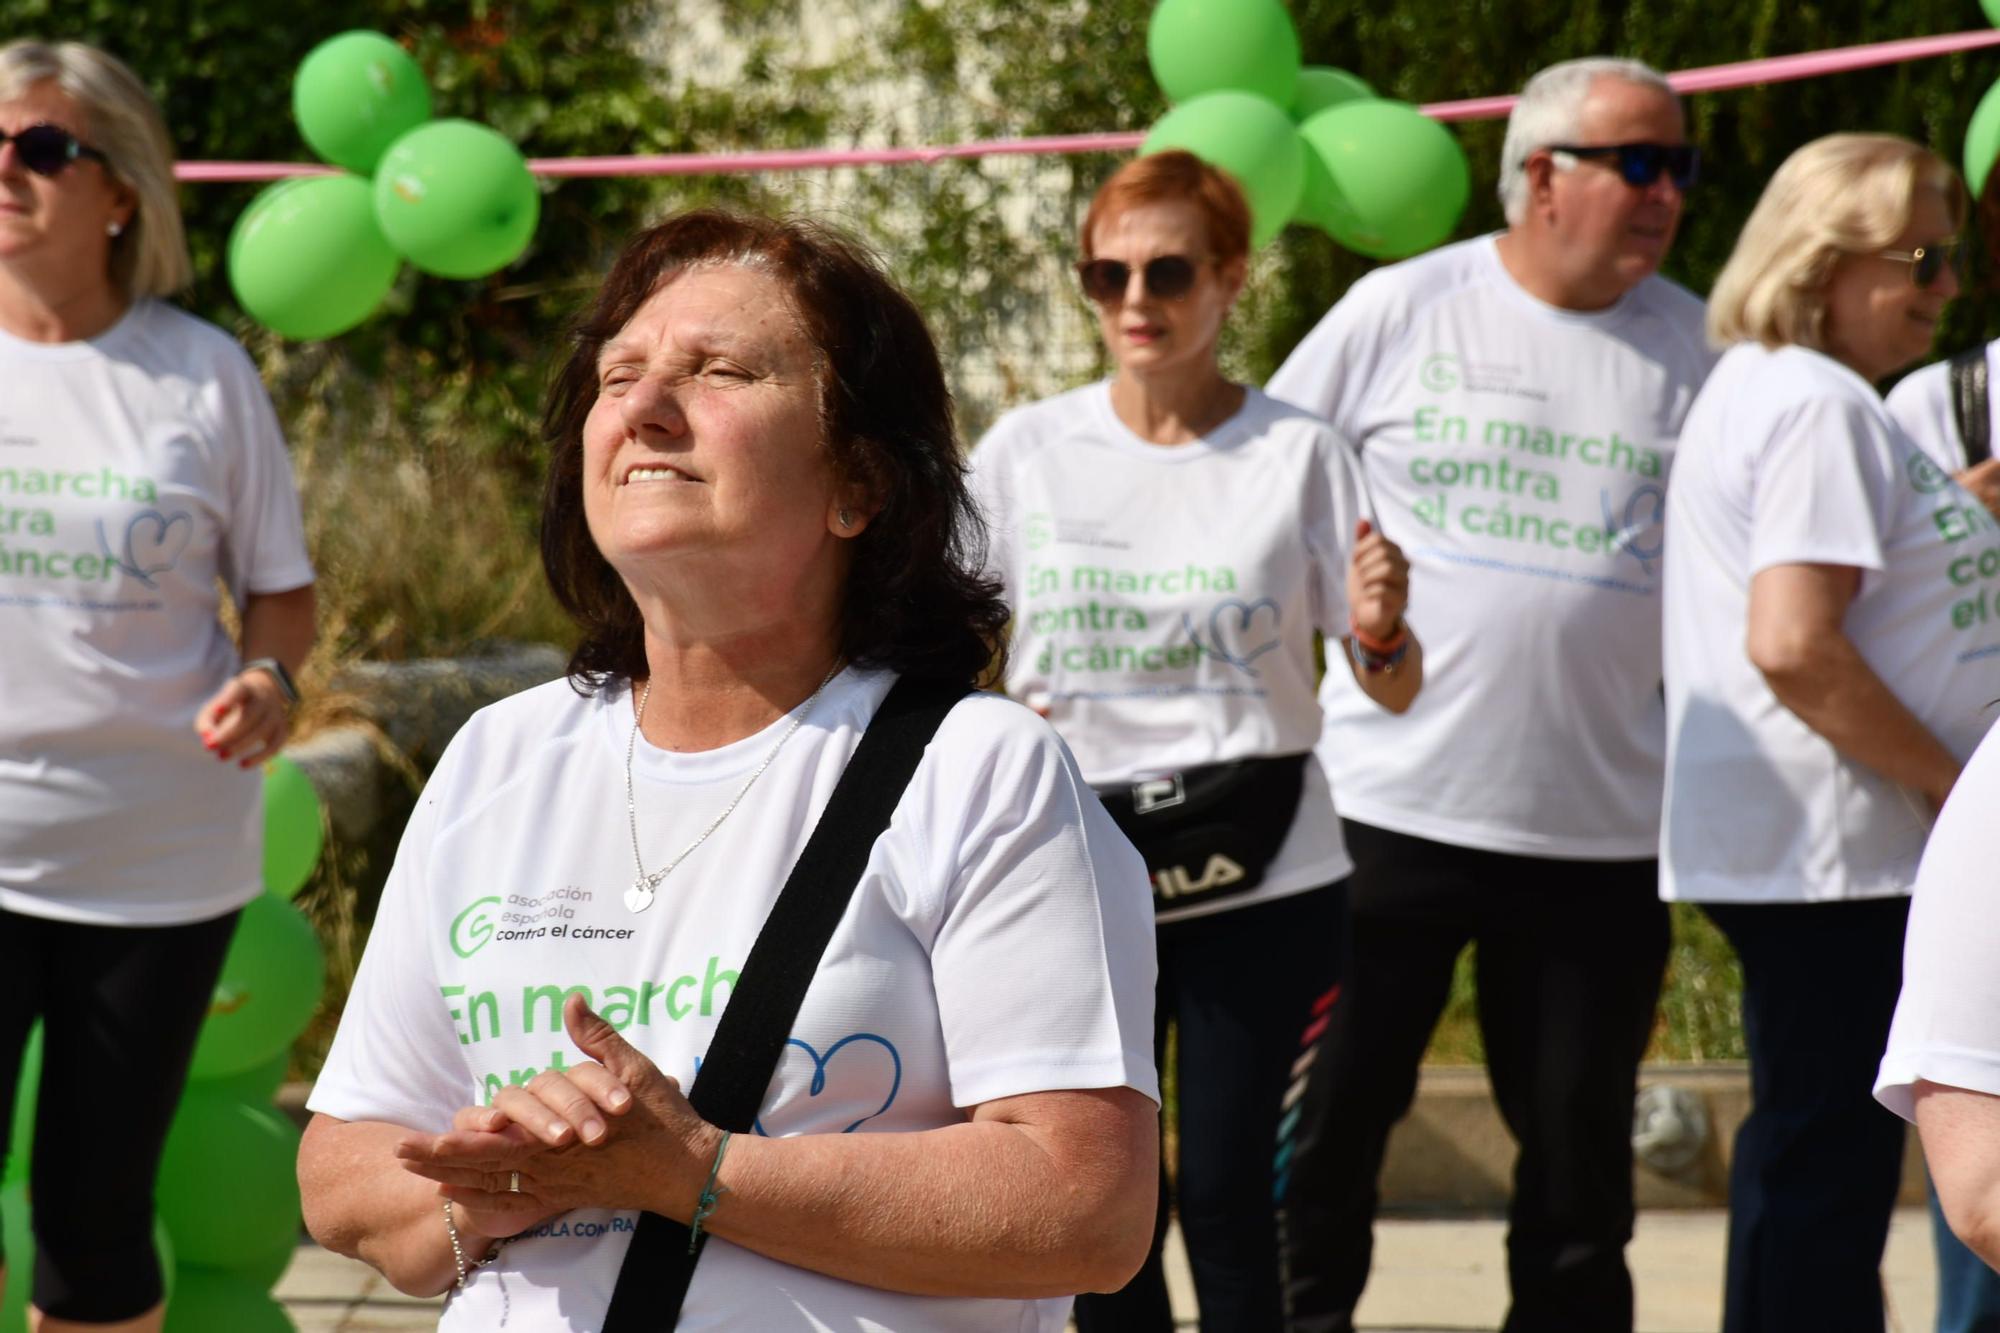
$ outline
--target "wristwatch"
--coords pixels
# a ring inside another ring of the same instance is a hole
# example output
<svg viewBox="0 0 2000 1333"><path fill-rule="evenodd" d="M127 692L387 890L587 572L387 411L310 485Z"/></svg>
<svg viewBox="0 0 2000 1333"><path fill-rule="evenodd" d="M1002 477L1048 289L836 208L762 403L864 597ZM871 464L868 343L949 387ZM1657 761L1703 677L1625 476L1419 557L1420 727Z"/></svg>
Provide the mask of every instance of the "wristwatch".
<svg viewBox="0 0 2000 1333"><path fill-rule="evenodd" d="M238 675L253 670L261 670L270 676L276 683L288 706L296 706L300 700L300 694L290 673L280 661L270 656L244 661Z"/></svg>

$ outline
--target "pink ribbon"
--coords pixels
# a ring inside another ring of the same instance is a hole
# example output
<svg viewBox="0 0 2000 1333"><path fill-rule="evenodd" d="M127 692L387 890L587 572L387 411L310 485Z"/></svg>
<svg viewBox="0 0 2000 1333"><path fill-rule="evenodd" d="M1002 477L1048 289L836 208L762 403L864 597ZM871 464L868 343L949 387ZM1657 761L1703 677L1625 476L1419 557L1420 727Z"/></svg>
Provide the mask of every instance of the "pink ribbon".
<svg viewBox="0 0 2000 1333"><path fill-rule="evenodd" d="M534 174L550 177L587 177L716 174L930 163L953 158L1129 151L1144 141L1143 132L1108 132L899 148L821 149L535 159L527 163ZM1667 78L1682 93L1699 93L1811 78L2000 45L2000 30L1988 29L1947 35L1898 40L1679 71ZM176 165L176 178L191 182L257 181L334 173L334 168L307 163L186 162ZM1441 121L1496 119L1509 114L1517 98L1507 95L1429 104L1419 109Z"/></svg>

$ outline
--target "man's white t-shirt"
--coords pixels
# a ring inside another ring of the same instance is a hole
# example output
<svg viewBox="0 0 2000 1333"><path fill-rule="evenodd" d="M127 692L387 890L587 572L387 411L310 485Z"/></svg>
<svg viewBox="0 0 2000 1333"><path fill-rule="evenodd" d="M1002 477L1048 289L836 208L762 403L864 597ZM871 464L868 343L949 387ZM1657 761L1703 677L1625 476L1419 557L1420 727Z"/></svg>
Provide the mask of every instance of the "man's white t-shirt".
<svg viewBox="0 0 2000 1333"><path fill-rule="evenodd" d="M211 918L241 905L261 891L261 775L220 762L204 749L192 726L197 709L239 668L237 649L219 619L218 578L236 598L295 589L313 582L285 443L257 371L238 345L220 330L157 300L141 300L105 333L86 341L39 345L0 333L0 374L15 388L0 399L0 909L39 917L113 925L165 925Z"/></svg>
<svg viewBox="0 0 2000 1333"><path fill-rule="evenodd" d="M836 678L731 815L662 883L652 908L634 915L622 899L635 874L625 811L624 762L634 714L624 686L581 697L559 680L480 711L452 741L406 830L341 1027L309 1104L327 1115L441 1133L459 1107L490 1102L501 1088L582 1059L560 1022L564 995L577 989L664 1072L690 1086L747 953L893 677L850 669ZM952 710L914 774L823 957L756 1125L761 1134L914 1132L960 1123L982 1102L1044 1090L1129 1086L1158 1100L1152 1052L1153 918L1144 869L1048 726L1016 703L978 694ZM802 1270L717 1239L705 1249L678 1328L684 1330L1058 1331L1070 1302L942 1299L879 1292ZM480 1333L506 1326L546 1331L599 1329L637 1215L585 1208L548 1222L452 1296L440 1328ZM659 751L640 739L634 764L639 836L649 870L689 844L731 801L791 724L789 717L742 741L700 754Z"/></svg>
<svg viewBox="0 0 2000 1333"><path fill-rule="evenodd" d="M1886 397L1887 412L1928 455L1947 471L1956 474L1967 466L1967 455L1953 409L1949 360L1923 367L1900 380ZM2000 443L2000 394L1993 391L2000 388L2000 341L1989 342L1984 349L1988 380L1989 439Z"/></svg>
<svg viewBox="0 0 2000 1333"><path fill-rule="evenodd" d="M1666 631L1669 768L1661 847L1662 894L1669 899L1728 902L1820 901L1908 893L1930 821L1920 798L1842 754L1777 699L1745 650L1750 582L1756 573L1781 564L1829 564L1863 570L1862 586L1844 621L1844 634L1897 698L1959 758L1969 756L1996 716L2000 690L2000 525L1892 421L1873 387L1841 363L1810 349L1742 344L1727 352L1686 421L1668 517Z"/></svg>
<svg viewBox="0 0 2000 1333"><path fill-rule="evenodd" d="M1322 722L1315 694L1314 630L1335 641L1331 672L1348 671L1337 642L1348 630L1344 570L1360 510L1347 447L1324 421L1250 388L1240 411L1196 441L1165 447L1136 436L1114 413L1108 383L1097 382L1003 415L972 454L972 487L990 522L989 571L1004 582L1014 614L1007 692L1050 717L1092 784L1128 783L1209 764L1311 751ZM1308 759L1300 805L1285 842L1255 888L1231 897L1159 914L1164 922L1247 906L1330 884L1351 871L1324 773Z"/></svg>
<svg viewBox="0 0 2000 1333"><path fill-rule="evenodd" d="M1660 570L1664 493L1682 418L1710 367L1698 299L1655 275L1604 311L1585 313L1551 307L1529 295L1505 270L1491 236L1452 245L1362 277L1296 349L1266 388L1323 416L1356 447L1375 510L1412 565L1409 623L1423 645L1425 688L1402 716L1375 707L1346 672L1327 671L1320 694L1327 720L1320 755L1339 793L1341 814L1367 824L1442 842L1506 853L1576 859L1645 859L1655 854L1664 745L1660 699Z"/></svg>
<svg viewBox="0 0 2000 1333"><path fill-rule="evenodd" d="M1995 811L2000 809L2000 730L1990 730L1953 788L1921 857L1904 944L1903 986L1874 1091L1879 1102L1906 1119L1914 1119L1914 1087L1918 1080L2000 1096L2000 967L2000 892L1996 892Z"/></svg>

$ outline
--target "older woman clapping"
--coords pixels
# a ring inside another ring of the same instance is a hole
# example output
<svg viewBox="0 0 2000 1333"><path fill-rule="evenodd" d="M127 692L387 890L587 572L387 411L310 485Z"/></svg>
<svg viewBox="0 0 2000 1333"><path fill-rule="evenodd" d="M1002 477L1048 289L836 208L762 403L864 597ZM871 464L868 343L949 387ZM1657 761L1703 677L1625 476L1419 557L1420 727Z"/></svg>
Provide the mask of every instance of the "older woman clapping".
<svg viewBox="0 0 2000 1333"><path fill-rule="evenodd" d="M965 694L1007 612L979 574L942 371L917 311L857 249L807 225L695 212L644 233L624 250L582 326L547 413L554 453L544 513L544 563L584 634L568 682L542 687L479 714L443 758L407 833L326 1072L300 1162L309 1224L326 1244L374 1263L406 1291L455 1289L443 1327L569 1329L702 1328L1060 1329L1071 1292L1119 1285L1144 1256L1152 1209L1156 1084L1148 1049L1152 964L1144 872L1045 723L1006 699ZM712 1236L682 1303L661 1274ZM883 778L878 733L903 750L903 772ZM796 949L815 908L822 945ZM710 1090L748 1090L729 1114Z"/></svg>
<svg viewBox="0 0 2000 1333"><path fill-rule="evenodd" d="M1666 537L1665 668L1670 739L1661 867L1664 896L1701 902L1740 954L1755 1104L1736 1141L1725 1330L1878 1327L1883 1319L1878 1266L1898 1181L1904 1128L1872 1102L1870 1089L1896 1001L1908 897L1930 820L1993 716L1985 705L2000 693L2000 624L1976 608L1991 601L1991 520L1890 418L1874 384L1925 354L1942 305L1954 294L1963 196L1953 172L1919 145L1887 135L1833 135L1804 146L1780 167L1752 215L1710 298L1710 335L1729 348L1687 416L1670 495Z"/></svg>

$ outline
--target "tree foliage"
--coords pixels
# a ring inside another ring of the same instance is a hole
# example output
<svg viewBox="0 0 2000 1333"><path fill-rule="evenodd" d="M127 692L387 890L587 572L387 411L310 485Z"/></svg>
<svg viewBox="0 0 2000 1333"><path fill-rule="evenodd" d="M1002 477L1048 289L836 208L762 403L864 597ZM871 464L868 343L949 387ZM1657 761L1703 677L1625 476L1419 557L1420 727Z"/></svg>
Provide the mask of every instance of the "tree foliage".
<svg viewBox="0 0 2000 1333"><path fill-rule="evenodd" d="M346 27L374 27L407 44L430 76L439 115L463 115L495 125L536 157L955 139L1145 128L1167 109L1145 65L1146 0L671 0L321 0L295 21L254 0L0 0L0 36L30 32L95 41L132 62L158 94L186 158L299 159L306 155L289 113L290 74L314 43ZM253 187L204 185L185 192L199 278L190 304L256 343L288 409L339 379L389 385L403 415L532 473L531 425L558 331L623 237L665 208L710 199L827 212L875 241L930 315L950 364L989 354L1011 326L1071 294L1051 288L1049 259L1069 256L1084 200L1116 163L1108 154L1023 164L1015 158L837 172L831 180L780 176L565 181L546 186L543 226L525 259L493 279L457 284L404 272L385 315L326 348L284 348L240 320L219 264L223 241ZM1385 94L1418 103L1513 90L1546 63L1592 52L1631 55L1668 70L1962 29L1982 22L1971 0L1855 0L1794 4L1755 0L1725 9L1695 0L1292 1L1308 62L1350 68ZM1770 172L1800 143L1836 129L1881 129L1907 134L1956 157L1966 120L2000 62L1981 52L1821 79L1690 97L1691 130L1708 158L1667 272L1705 292ZM1262 258L1226 350L1236 372L1260 379L1369 263L1308 228L1292 226ZM1474 196L1461 236L1502 225L1493 192L1502 124L1484 121L1458 127L1474 169ZM1995 331L1996 302L1978 294L1955 306L1940 343L1959 347ZM719 79L712 48L682 38L702 22L720 22L741 66ZM970 429L1005 403L971 402Z"/></svg>

